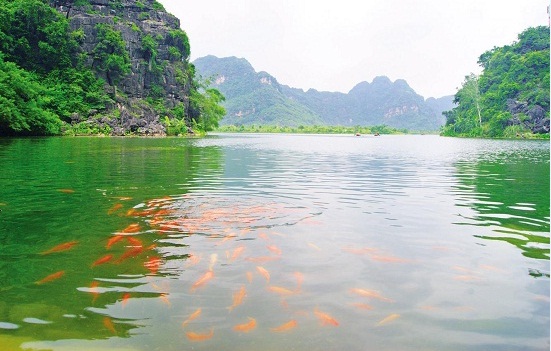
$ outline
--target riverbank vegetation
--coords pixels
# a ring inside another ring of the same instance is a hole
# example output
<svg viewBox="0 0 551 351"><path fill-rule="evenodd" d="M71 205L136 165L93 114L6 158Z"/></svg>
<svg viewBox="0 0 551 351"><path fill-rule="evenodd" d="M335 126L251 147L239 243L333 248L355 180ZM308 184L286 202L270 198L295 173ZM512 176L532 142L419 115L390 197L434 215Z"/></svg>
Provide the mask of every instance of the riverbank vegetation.
<svg viewBox="0 0 551 351"><path fill-rule="evenodd" d="M549 27L542 26L535 28L530 28L521 33L513 44L494 48L482 54L478 62L483 69L480 75L471 74L466 76L462 86L456 94L454 102L458 105L452 110L444 113L448 119L442 130L442 135L449 136L515 138L540 138L549 139L550 77L550 60Z"/></svg>
<svg viewBox="0 0 551 351"><path fill-rule="evenodd" d="M125 16L123 8L133 9L143 15L149 15L164 10L157 1L147 1L138 9L120 1L109 2L109 10L105 14L98 10L105 4L88 0L53 1L49 0L7 0L0 3L0 136L63 135L174 135L191 133L202 134L215 128L226 112L219 104L224 97L214 89L205 86L195 74L195 67L188 61L190 52L189 41L185 32L178 28L165 32L148 33L141 21L134 21L132 16ZM85 12L89 29L81 25L71 26L72 14ZM174 23L168 13L162 18L168 18L167 27ZM167 48L161 60L160 47Z"/></svg>
<svg viewBox="0 0 551 351"><path fill-rule="evenodd" d="M352 127L342 126L316 125L311 125L294 127L273 125L242 125L238 126L234 125L223 125L215 129L216 132L247 133L284 133L317 134L358 134L362 135L377 134L405 134L409 132L404 129L398 130L384 125L372 126L356 126Z"/></svg>

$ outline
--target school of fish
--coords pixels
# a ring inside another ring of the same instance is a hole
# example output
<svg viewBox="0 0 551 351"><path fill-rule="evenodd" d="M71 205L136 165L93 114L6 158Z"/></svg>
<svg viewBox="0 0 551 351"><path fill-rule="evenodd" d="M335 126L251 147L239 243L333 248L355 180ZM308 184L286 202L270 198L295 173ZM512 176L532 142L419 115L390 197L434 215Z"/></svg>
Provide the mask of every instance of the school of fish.
<svg viewBox="0 0 551 351"><path fill-rule="evenodd" d="M197 204L194 212L174 206L175 199L170 197L156 199L131 207L122 203L133 199L129 197L121 197L105 211L107 216L119 216L126 225L108 234L100 244L103 254L90 260L89 269L99 272L104 267L112 265L141 265L143 276L152 278L162 273L167 260L157 249L160 239L174 235L201 233L205 239L211 241L218 252L198 252L190 250L181 261L181 266L190 273L188 294L198 295L211 288L212 282L224 279L223 265L243 264L246 269L241 280L233 283L233 287L227 291L227 315L223 318L233 318L236 310L253 313L254 309L248 303L253 281L261 282L266 296L273 296L273 301L279 301L279 307L289 311L288 318L277 321L264 321L261 316L248 316L235 321L231 330L239 334L253 333L260 329L276 334L299 332L302 323L315 323L322 328L336 328L345 325L334 306L323 306L313 305L306 309L291 311L290 303L294 297L315 293L308 286L308 274L297 271L284 275L279 270L278 261L285 257L285 251L280 246L286 236L275 231L251 229L253 223L269 218L276 218L284 208L275 209L272 205L236 206L226 208L213 206L205 202ZM204 318L206 306L190 306L188 312L179 323L189 342L206 342L216 337L218 329L216 325L205 326ZM395 300L372 287L358 286L342 290L351 301L347 307L360 311L373 311L383 304L387 307ZM342 247L344 254L365 255L375 262L400 263L411 261L386 254L375 248ZM83 244L75 240L63 243L55 243L37 253L50 257L81 248ZM91 296L90 304L97 304L108 286L100 280L92 280L84 291ZM34 284L42 286L62 281L71 272L60 270L38 278ZM105 315L102 319L102 328L108 335L120 335L121 331L116 319ZM371 323L372 327L382 327L396 322L401 316L394 312L378 319L374 317ZM170 298L169 287L158 286L152 282L151 286L157 291L159 300L169 308L173 308ZM120 294L118 301L122 308L130 308L133 298L140 298L129 291ZM263 243L259 249L246 244L245 238ZM322 251L313 243L307 243L308 250Z"/></svg>

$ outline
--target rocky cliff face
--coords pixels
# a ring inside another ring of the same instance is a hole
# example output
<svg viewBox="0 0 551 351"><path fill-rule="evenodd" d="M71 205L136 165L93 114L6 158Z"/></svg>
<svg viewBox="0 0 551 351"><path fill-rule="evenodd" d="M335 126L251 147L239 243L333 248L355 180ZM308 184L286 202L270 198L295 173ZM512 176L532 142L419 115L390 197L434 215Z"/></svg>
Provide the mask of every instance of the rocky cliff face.
<svg viewBox="0 0 551 351"><path fill-rule="evenodd" d="M529 106L528 102L522 101L517 101L513 99L507 99L507 110L511 113L512 117L511 119L507 121L507 125L522 125L533 133L537 134L550 133L550 119L546 115L545 109L537 105L533 106Z"/></svg>
<svg viewBox="0 0 551 351"><path fill-rule="evenodd" d="M166 12L160 3L154 0L79 0L77 1L59 1L56 8L70 19L71 28L79 40L82 52L86 57L86 64L95 69L96 73L106 81L110 81L108 73L98 68L96 49L100 43L98 36L100 26L104 25L115 32L119 32L129 57L130 68L129 73L122 75L116 83L106 84L106 88L115 98L115 104L106 108L116 111L117 119L97 118L97 111L92 111L89 116L74 116L76 122L88 119L89 123L107 124L111 126L114 134L121 135L128 133L161 135L165 134L164 126L159 123L160 114L159 109L143 103L144 98L164 99L164 112L170 115L169 110L183 103L184 110L189 109L189 101L190 89L193 76L189 72L189 45L185 32L180 29L180 21L174 16Z"/></svg>

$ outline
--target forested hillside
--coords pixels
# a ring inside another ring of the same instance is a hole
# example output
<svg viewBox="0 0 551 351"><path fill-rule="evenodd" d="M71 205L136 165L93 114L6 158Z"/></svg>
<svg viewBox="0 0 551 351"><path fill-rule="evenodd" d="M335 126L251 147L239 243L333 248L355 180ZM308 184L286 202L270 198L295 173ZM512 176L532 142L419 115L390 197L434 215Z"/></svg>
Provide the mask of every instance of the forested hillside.
<svg viewBox="0 0 551 351"><path fill-rule="evenodd" d="M480 75L471 74L465 77L465 81L455 96L454 102L459 105L446 113L447 119L442 135L455 136L518 137L536 134L549 137L550 65L549 27L528 28L518 36L518 41L506 46L493 48L480 56L478 62L484 70Z"/></svg>
<svg viewBox="0 0 551 351"><path fill-rule="evenodd" d="M436 131L443 125L444 121L439 106L453 107L447 103L430 105L408 85L406 81L400 79L393 82L385 76L376 77L371 83L361 82L347 93L319 91L312 89L306 91L281 84L267 72L256 72L247 59L232 57L219 58L214 56L205 56L194 61L198 74L212 79L212 84L226 96L224 105L228 113L220 123L224 125L272 125L292 127L314 125L366 126L383 125L400 129Z"/></svg>
<svg viewBox="0 0 551 351"><path fill-rule="evenodd" d="M5 0L0 3L0 135L57 135L61 134L156 135L177 134L192 131L207 131L216 126L224 111L218 104L223 98L218 92L205 86L195 78L194 67L188 61L190 53L189 41L177 18L166 12L159 2L151 0Z"/></svg>

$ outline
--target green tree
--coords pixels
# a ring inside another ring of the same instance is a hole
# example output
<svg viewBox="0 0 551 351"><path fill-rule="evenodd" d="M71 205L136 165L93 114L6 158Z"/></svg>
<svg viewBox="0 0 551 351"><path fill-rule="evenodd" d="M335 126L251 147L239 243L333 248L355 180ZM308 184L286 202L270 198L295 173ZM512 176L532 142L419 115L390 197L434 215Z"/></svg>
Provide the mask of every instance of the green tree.
<svg viewBox="0 0 551 351"><path fill-rule="evenodd" d="M211 131L219 126L219 122L226 113L225 108L220 105L226 98L216 89L209 87L210 83L208 80L204 81L196 78L195 81L196 86L192 87L190 99L190 115L192 125L200 131L205 132Z"/></svg>
<svg viewBox="0 0 551 351"><path fill-rule="evenodd" d="M121 33L117 31L111 26L107 24L99 24L96 26L97 32L97 38L98 42L93 51L94 59L94 65L101 71L105 72L108 83L116 89L116 86L119 82L121 78L130 73L131 69L130 62L130 58L123 39Z"/></svg>
<svg viewBox="0 0 551 351"><path fill-rule="evenodd" d="M61 121L55 113L45 107L46 104L44 99L45 89L38 81L37 77L18 67L15 63L9 62L5 62L0 54L0 135L44 135L59 134L61 130Z"/></svg>
<svg viewBox="0 0 551 351"><path fill-rule="evenodd" d="M513 129L516 134L523 135L531 132L532 128L539 132L546 129L540 127L547 122L547 134L549 123L549 27L529 28L518 35L518 42L501 47L495 47L480 56L478 62L483 69L482 74L478 76L472 74L466 77L462 87L457 91L454 101L457 105L453 110L445 113L447 120L442 132L445 135L480 136L500 137L505 135L510 136ZM545 120L534 121L526 113L534 108L545 111ZM524 112L520 112L510 106L521 105Z"/></svg>

